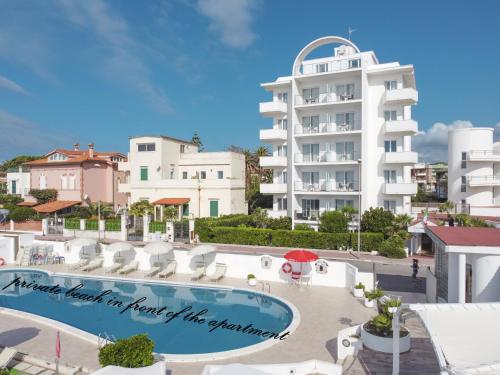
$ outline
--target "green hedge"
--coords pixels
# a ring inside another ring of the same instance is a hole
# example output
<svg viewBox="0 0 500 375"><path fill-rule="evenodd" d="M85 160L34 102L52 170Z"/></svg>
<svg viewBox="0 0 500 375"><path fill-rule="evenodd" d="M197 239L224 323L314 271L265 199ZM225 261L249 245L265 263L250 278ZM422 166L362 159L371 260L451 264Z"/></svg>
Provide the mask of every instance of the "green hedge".
<svg viewBox="0 0 500 375"><path fill-rule="evenodd" d="M66 218L64 222L64 228L66 229L79 230L80 228L80 219L70 218Z"/></svg>
<svg viewBox="0 0 500 375"><path fill-rule="evenodd" d="M88 220L88 218L85 222L85 230L98 230L98 220Z"/></svg>
<svg viewBox="0 0 500 375"><path fill-rule="evenodd" d="M154 363L154 358L153 351L155 343L144 334L140 334L124 339L118 339L115 343L111 343L106 345L100 349L98 354L99 362L102 367L113 365L128 368L136 368L149 366Z"/></svg>
<svg viewBox="0 0 500 375"><path fill-rule="evenodd" d="M319 249L338 249L357 248L357 233L330 233L311 231L293 230L278 230L251 228L229 227L210 227L198 232L201 242L206 242L236 244L251 245L286 247L297 247ZM383 240L383 234L379 233L361 233L361 250L365 251L378 250Z"/></svg>
<svg viewBox="0 0 500 375"><path fill-rule="evenodd" d="M152 221L149 223L149 232L152 233L158 232L165 233L166 231L166 222Z"/></svg>
<svg viewBox="0 0 500 375"><path fill-rule="evenodd" d="M105 231L112 231L117 232L121 231L121 220L119 219L109 219L105 221Z"/></svg>

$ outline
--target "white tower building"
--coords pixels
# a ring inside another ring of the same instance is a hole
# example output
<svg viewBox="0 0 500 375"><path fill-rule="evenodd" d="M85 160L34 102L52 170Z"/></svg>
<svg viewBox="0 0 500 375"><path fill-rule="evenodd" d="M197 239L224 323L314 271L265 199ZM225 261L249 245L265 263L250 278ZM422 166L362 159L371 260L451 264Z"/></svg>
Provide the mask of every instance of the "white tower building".
<svg viewBox="0 0 500 375"><path fill-rule="evenodd" d="M260 103L260 114L273 119L273 129L260 130L260 139L272 145L272 156L260 158L261 166L273 169L273 184L261 184L261 193L273 195L273 205L272 216L291 216L294 223L305 223L315 226L319 215L324 211L339 209L345 205L351 205L362 212L371 207L383 207L396 213L410 213L410 196L416 193L417 185L411 182L411 167L418 159L417 153L411 151L411 136L417 132L418 123L411 118L411 106L418 102L413 65L401 65L397 62L380 64L373 51L362 52L349 40L334 35L315 40L302 49L293 63L292 74L261 85L266 90L272 93L273 98L271 102ZM333 56L305 60L316 48L336 43L341 45L333 50Z"/></svg>
<svg viewBox="0 0 500 375"><path fill-rule="evenodd" d="M479 214L494 215L493 210L500 215L500 208L494 206L500 205L500 142L494 143L493 138L494 128L464 128L452 130L448 133L448 199L460 206L470 207L470 214ZM492 207L489 211L477 209L481 207Z"/></svg>

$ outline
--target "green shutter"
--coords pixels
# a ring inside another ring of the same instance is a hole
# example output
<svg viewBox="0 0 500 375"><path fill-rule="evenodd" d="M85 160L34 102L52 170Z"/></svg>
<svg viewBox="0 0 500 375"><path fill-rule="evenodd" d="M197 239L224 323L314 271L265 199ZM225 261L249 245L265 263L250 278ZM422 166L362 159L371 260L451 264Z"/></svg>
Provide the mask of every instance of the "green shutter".
<svg viewBox="0 0 500 375"><path fill-rule="evenodd" d="M218 201L216 200L211 200L210 203L210 216L213 217L218 217Z"/></svg>
<svg viewBox="0 0 500 375"><path fill-rule="evenodd" d="M16 189L17 191L17 182L16 180L12 180L12 194L16 194L17 193Z"/></svg>
<svg viewBox="0 0 500 375"><path fill-rule="evenodd" d="M140 180L143 181L147 181L148 179L148 168L146 167L141 167L140 174Z"/></svg>

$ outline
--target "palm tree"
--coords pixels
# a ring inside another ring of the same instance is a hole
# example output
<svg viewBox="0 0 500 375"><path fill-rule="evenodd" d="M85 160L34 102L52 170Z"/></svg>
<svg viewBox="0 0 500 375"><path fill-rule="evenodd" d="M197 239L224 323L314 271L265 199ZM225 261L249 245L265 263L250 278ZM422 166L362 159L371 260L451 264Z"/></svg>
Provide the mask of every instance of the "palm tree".
<svg viewBox="0 0 500 375"><path fill-rule="evenodd" d="M450 201L447 201L439 205L439 212L445 212L449 214L452 209L453 211L454 205L454 203Z"/></svg>
<svg viewBox="0 0 500 375"><path fill-rule="evenodd" d="M102 218L106 218L112 215L113 213L113 208L111 204L105 202L101 202L99 203L92 203L88 206L88 210L93 217L97 217L100 212L100 217Z"/></svg>
<svg viewBox="0 0 500 375"><path fill-rule="evenodd" d="M260 166L260 157L265 157L270 155L268 148L264 146L259 146L254 152L254 159L256 160L258 167L259 180L262 182L272 182L272 170L268 169L265 169Z"/></svg>

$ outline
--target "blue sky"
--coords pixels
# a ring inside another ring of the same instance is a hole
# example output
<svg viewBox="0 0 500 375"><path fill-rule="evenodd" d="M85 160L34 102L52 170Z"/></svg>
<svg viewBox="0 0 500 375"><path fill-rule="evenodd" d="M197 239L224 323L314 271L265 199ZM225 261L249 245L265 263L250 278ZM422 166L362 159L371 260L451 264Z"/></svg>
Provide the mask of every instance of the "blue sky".
<svg viewBox="0 0 500 375"><path fill-rule="evenodd" d="M399 61L403 64L414 63L420 100L413 113L423 133L416 137L414 144L428 160L445 159L446 133L450 127L491 126L500 130L500 74L498 69L500 58L500 1L354 1L230 0L110 1L98 0L0 1L0 160L24 153L33 154L43 153L55 147L69 147L76 142L85 145L94 141L97 149L127 151L129 135L162 134L189 139L197 130L208 150L221 150L232 144L250 148L259 147L258 130L270 126L270 120L261 118L258 112L258 102L269 100L269 94L258 86L281 75L288 75L294 58L303 46L317 37L328 35L346 36L348 26L358 29L351 38L363 50L374 50L381 62Z"/></svg>

